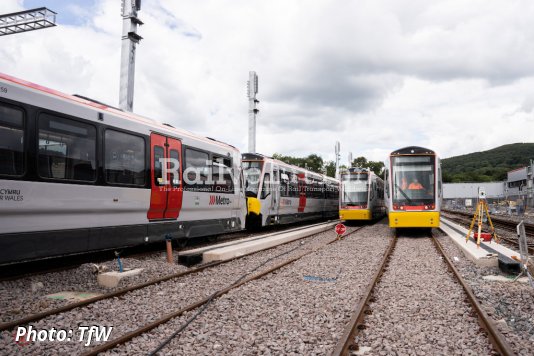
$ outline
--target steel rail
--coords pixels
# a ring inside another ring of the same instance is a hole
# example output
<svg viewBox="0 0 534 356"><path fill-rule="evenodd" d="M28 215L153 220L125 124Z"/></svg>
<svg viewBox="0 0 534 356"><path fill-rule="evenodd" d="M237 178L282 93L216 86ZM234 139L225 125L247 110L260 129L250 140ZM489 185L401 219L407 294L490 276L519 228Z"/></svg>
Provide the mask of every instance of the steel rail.
<svg viewBox="0 0 534 356"><path fill-rule="evenodd" d="M372 295L375 287L380 280L385 270L397 242L397 237L395 234L391 239L390 243L383 257L379 268L372 279L363 295L363 296L356 308L356 310L351 319L347 324L345 328L342 336L336 345L331 355L335 356L340 355L348 355L352 348L354 348L354 339L363 325L363 321L366 313L369 309L369 303L372 302Z"/></svg>
<svg viewBox="0 0 534 356"><path fill-rule="evenodd" d="M499 217L491 216L491 219L495 226L498 226L502 228L507 229L513 232L516 232L516 227L519 222L504 219ZM461 212L452 210L448 210L442 209L442 212L445 213L461 216L472 219L473 214L465 212ZM525 223L525 227L528 237L534 237L534 224Z"/></svg>
<svg viewBox="0 0 534 356"><path fill-rule="evenodd" d="M491 319L482 308L472 290L464 280L459 272L446 254L441 244L436 237L432 235L432 240L437 249L447 263L450 271L453 273L458 281L462 286L467 296L470 303L477 314L480 326L486 331L492 345L499 354L504 356L515 355L515 354L503 335L499 331Z"/></svg>
<svg viewBox="0 0 534 356"><path fill-rule="evenodd" d="M215 299L227 293L232 290L252 281L262 278L262 277L282 268L333 243L334 243L340 240L336 237L325 244L300 255L289 259L270 268L260 273L256 274L237 283L231 285L199 301L197 301L181 309L164 316L155 321L96 347L82 354L82 356L94 356L100 353L111 349L118 345L129 341L135 337L150 331L159 326L187 312L202 306L211 300ZM345 238L364 228L366 226L362 226L343 236Z"/></svg>
<svg viewBox="0 0 534 356"><path fill-rule="evenodd" d="M182 277L202 271L209 268L245 257L246 255L242 255L231 260L212 262L186 271L173 274L150 280L140 284L128 287L109 293L94 297L81 301L72 303L56 308L33 314L13 321L2 323L0 325L0 331L10 330L18 326L37 321L49 316L58 314L69 311L76 308L83 307L101 300L109 299L115 297L123 295L130 292L173 279ZM318 234L315 232L310 234L289 242L279 245L273 247L281 246L291 242L297 241ZM333 222L326 222L325 224L330 224ZM346 235L347 236L355 232L354 231Z"/></svg>
<svg viewBox="0 0 534 356"><path fill-rule="evenodd" d="M465 216L462 214L457 214L457 216L451 217L445 217L448 219L455 222L468 225L471 223L465 218L461 216ZM519 247L519 243L517 239L510 238L502 236L499 236L499 239L508 243L514 246ZM533 246L530 242L527 246L528 251L530 255L534 255L534 244ZM512 224L508 225L505 229L515 233L516 233L515 226L512 230ZM501 227L503 226L499 225L493 224L497 227Z"/></svg>

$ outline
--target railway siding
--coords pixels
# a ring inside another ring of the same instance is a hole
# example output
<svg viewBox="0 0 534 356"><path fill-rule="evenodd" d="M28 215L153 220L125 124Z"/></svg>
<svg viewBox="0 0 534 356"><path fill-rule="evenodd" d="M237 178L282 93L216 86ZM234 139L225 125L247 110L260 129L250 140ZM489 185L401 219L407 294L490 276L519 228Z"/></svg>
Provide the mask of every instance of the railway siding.
<svg viewBox="0 0 534 356"><path fill-rule="evenodd" d="M376 225L367 227L342 241L330 245L274 273L235 289L217 300L178 337L171 342L162 352L173 355L216 354L239 355L272 354L292 354L323 355L329 353L341 335L344 326L350 318L351 312L363 294L387 247L391 233L384 222ZM194 311L159 327L149 334L134 339L131 343L120 346L107 354L147 353L161 340L179 328Z"/></svg>
<svg viewBox="0 0 534 356"><path fill-rule="evenodd" d="M528 284L505 282L494 282L483 280L484 276L501 274L498 268L481 268L477 267L464 257L461 250L448 238L439 239L449 258L454 258L455 265L471 288L487 314L491 316L499 329L505 336L515 353L519 355L534 355L534 290Z"/></svg>
<svg viewBox="0 0 534 356"><path fill-rule="evenodd" d="M282 257L275 259L261 268L264 270L279 262L293 256L300 254L304 250L321 246L332 239L333 231L312 236L303 241L297 241L235 260L189 275L130 292L121 296L96 302L85 307L79 308L57 315L53 315L32 324L35 329L63 328L76 330L79 325L113 326L110 340L118 337L156 319L161 315L180 309L225 287L247 271L255 267L262 262L285 252L290 252ZM78 354L89 351L90 347L84 347L82 343L74 341L54 342L46 341L26 344L23 348L14 343L11 330L1 332L0 347L8 352L20 352L24 354L48 353L71 354ZM98 342L90 345L97 346Z"/></svg>
<svg viewBox="0 0 534 356"><path fill-rule="evenodd" d="M355 343L362 349L370 348L370 354L432 355L437 354L488 355L493 353L488 337L481 331L472 307L466 300L466 296L461 286L449 272L445 263L430 240L426 237L412 238L400 237L388 266L379 284L375 287L374 302L370 304L371 313L364 321L365 327L355 339Z"/></svg>

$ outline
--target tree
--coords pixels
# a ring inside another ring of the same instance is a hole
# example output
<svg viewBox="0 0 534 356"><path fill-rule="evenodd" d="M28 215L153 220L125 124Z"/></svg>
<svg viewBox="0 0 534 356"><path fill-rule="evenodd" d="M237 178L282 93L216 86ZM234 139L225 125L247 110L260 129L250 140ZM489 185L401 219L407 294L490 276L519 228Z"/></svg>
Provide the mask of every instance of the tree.
<svg viewBox="0 0 534 356"><path fill-rule="evenodd" d="M316 154L311 154L306 157L302 158L289 156L285 156L277 153L275 153L272 157L279 160L289 164L304 168L317 173L323 173L325 168L323 158Z"/></svg>
<svg viewBox="0 0 534 356"><path fill-rule="evenodd" d="M368 168L372 171L379 176L382 176L385 166L383 162L379 161L368 161Z"/></svg>
<svg viewBox="0 0 534 356"><path fill-rule="evenodd" d="M335 177L335 162L333 161L328 161L325 163L326 175L330 177Z"/></svg>
<svg viewBox="0 0 534 356"><path fill-rule="evenodd" d="M368 168L367 167L367 163L368 163L366 158L362 156L355 158L352 163L352 167Z"/></svg>
<svg viewBox="0 0 534 356"><path fill-rule="evenodd" d="M367 168L374 172L376 174L380 176L382 175L384 168L385 167L383 162L379 161L368 161L365 157L361 156L353 160L352 165L353 167L357 167L367 169Z"/></svg>

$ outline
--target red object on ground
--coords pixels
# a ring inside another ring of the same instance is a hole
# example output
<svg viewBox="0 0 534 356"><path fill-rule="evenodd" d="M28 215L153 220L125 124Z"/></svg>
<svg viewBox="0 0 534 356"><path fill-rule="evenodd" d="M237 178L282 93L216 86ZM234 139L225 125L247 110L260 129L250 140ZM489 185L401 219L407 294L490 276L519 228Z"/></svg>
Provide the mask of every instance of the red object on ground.
<svg viewBox="0 0 534 356"><path fill-rule="evenodd" d="M492 237L491 233L481 233L480 236L481 240L486 241L491 241ZM478 238L478 233L474 233L474 239L477 240Z"/></svg>
<svg viewBox="0 0 534 356"><path fill-rule="evenodd" d="M346 231L346 226L343 224L340 223L335 226L335 232L339 235L343 235Z"/></svg>

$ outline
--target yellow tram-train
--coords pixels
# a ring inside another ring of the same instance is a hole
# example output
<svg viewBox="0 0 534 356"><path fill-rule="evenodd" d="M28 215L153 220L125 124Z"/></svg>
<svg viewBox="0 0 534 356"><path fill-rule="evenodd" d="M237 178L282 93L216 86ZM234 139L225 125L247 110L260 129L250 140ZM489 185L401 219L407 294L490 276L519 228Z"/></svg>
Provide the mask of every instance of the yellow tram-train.
<svg viewBox="0 0 534 356"><path fill-rule="evenodd" d="M389 221L389 227L394 228L434 228L439 227L441 201L442 197L442 185L440 160L434 151L422 147L410 146L392 152L385 163L385 198Z"/></svg>
<svg viewBox="0 0 534 356"><path fill-rule="evenodd" d="M346 171L341 172L340 177L341 182L340 201L340 209L339 213L340 219L348 222L353 221L371 220L379 218L385 215L384 198L384 184L383 180L371 171L360 168L351 168Z"/></svg>

